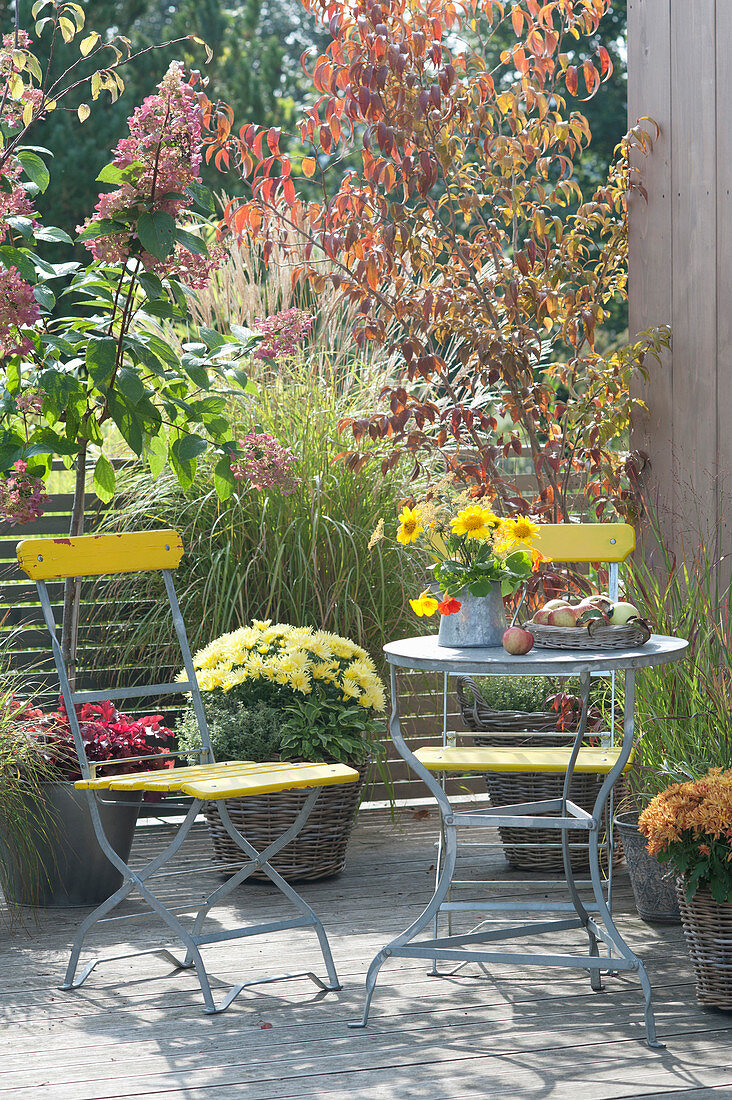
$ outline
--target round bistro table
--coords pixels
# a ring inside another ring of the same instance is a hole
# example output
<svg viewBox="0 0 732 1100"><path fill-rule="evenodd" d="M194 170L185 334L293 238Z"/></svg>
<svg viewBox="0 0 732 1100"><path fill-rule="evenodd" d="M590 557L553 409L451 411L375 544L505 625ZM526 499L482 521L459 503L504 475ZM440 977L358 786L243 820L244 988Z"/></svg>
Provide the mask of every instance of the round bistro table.
<svg viewBox="0 0 732 1100"><path fill-rule="evenodd" d="M535 648L527 655L508 655L501 647L452 649L438 645L437 636L409 638L387 644L384 649L391 673L392 710L389 733L400 755L434 795L440 811L444 840L444 855L432 898L418 918L377 953L369 968L366 980L366 1000L362 1019L349 1026L365 1027L380 967L389 958L421 958L461 962L570 967L589 970L592 989L601 990L601 970L635 972L645 996L645 1023L648 1046L661 1047L656 1037L650 982L643 963L628 946L613 920L603 887L599 853L600 824L609 794L630 759L634 740L635 670L681 660L689 644L683 639L654 634L644 646L619 650L559 649ZM580 722L572 747L564 750L566 764L562 798L463 812L454 811L437 776L441 770L449 770L451 748L431 754L430 771L405 743L400 726L397 674L400 669L439 672L446 676L525 675L579 677L582 705ZM524 828L556 828L561 834L566 883L571 901L561 906L539 902L521 903L525 913L564 912L559 919L533 919L528 923L413 941L437 915L450 890L457 857L457 829L461 826L514 826ZM623 744L607 759L614 761L608 769L591 814L574 804L570 797L572 779L587 726L591 675L616 671L625 673ZM583 928L589 939L589 951L585 955L486 950L482 945L555 931ZM593 905L586 907L578 893L569 857L569 834L579 829L587 835ZM598 946L600 941L609 949L601 960Z"/></svg>

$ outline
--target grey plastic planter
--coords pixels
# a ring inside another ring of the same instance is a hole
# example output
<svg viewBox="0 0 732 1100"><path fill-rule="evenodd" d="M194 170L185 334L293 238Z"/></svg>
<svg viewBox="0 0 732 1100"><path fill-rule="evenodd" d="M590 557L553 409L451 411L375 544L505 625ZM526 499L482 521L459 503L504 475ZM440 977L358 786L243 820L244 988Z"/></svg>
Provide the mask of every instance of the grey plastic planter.
<svg viewBox="0 0 732 1100"><path fill-rule="evenodd" d="M669 875L655 857L649 854L646 847L647 841L637 827L638 815L634 812L615 816L615 824L621 837L637 910L642 919L649 922L676 924L681 922L673 875Z"/></svg>
<svg viewBox="0 0 732 1100"><path fill-rule="evenodd" d="M8 900L17 904L44 907L76 907L98 905L117 890L122 881L122 875L107 858L96 839L85 792L76 790L71 782L44 785L44 802L29 802L28 829L37 853L37 862L32 866L17 858L7 860L7 880L4 885ZM99 804L100 816L107 836L114 850L126 861L129 855L139 808L140 794L103 792L104 803Z"/></svg>

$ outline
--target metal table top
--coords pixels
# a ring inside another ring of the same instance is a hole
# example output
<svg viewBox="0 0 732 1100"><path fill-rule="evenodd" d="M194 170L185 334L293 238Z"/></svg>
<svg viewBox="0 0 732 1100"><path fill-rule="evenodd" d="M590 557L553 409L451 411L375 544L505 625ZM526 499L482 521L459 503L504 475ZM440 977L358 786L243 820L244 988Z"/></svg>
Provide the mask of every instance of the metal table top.
<svg viewBox="0 0 732 1100"><path fill-rule="evenodd" d="M510 655L501 647L455 649L438 645L438 639L435 635L403 639L384 645L384 652L389 663L400 668L440 672L458 675L575 675L585 671L608 671L660 665L681 659L689 648L686 639L654 634L643 646L621 650L555 649L534 647L527 655Z"/></svg>

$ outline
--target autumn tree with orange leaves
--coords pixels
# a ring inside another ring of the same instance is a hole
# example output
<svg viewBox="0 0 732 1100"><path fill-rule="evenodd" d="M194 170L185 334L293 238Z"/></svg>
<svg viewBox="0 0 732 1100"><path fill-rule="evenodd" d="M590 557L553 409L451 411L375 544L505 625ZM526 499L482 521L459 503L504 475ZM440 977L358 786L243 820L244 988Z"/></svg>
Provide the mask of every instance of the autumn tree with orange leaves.
<svg viewBox="0 0 732 1100"><path fill-rule="evenodd" d="M517 0L509 6L492 0L301 0L325 20L333 40L311 71L317 98L303 114L295 137L245 124L237 131L227 108L207 103L208 157L221 166L236 165L250 194L227 205L223 231L260 241L265 263L275 255L291 263L292 282L305 281L317 293L330 282L357 313L354 335L400 357L401 374L382 394L383 406L343 422L353 441L343 458L356 469L378 453L384 473L409 455L411 477L419 477L437 451L445 468L504 513L523 511L553 522L593 507L599 516L627 515L632 506L632 482L642 457L621 451L633 412L630 377L669 340L667 330L653 330L610 355L599 353L595 338L613 299L627 293L627 201L630 190L642 188L630 154L649 152L651 123L638 124L623 138L605 184L585 201L573 176L573 164L590 142L589 124L575 104L596 94L611 72L609 54L597 41L609 0ZM298 195L295 173L319 180L319 197L308 201ZM500 33L509 44L489 70L485 43ZM519 491L515 474L522 468L531 472L531 489ZM343 157L356 149L358 168L343 170Z"/></svg>

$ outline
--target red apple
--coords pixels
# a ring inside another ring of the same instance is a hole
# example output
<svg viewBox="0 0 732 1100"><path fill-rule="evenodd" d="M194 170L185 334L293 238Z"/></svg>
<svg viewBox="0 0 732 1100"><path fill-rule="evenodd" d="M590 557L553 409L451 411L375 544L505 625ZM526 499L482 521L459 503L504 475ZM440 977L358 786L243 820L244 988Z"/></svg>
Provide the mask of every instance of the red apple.
<svg viewBox="0 0 732 1100"><path fill-rule="evenodd" d="M570 606L567 600L561 599L554 599L547 602L544 606L544 610L550 611L556 609L564 607Z"/></svg>
<svg viewBox="0 0 732 1100"><path fill-rule="evenodd" d="M506 629L502 637L502 644L507 653L514 655L522 655L528 653L534 645L534 637L529 631L517 626L513 626Z"/></svg>
<svg viewBox="0 0 732 1100"><path fill-rule="evenodd" d="M549 625L560 627L576 627L578 618L582 612L576 608L568 605L564 607L556 608L549 613Z"/></svg>
<svg viewBox="0 0 732 1100"><path fill-rule="evenodd" d="M532 619L533 623L544 626L549 624L549 617L552 612L545 607L537 610Z"/></svg>

